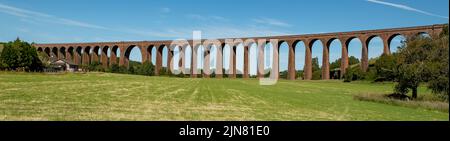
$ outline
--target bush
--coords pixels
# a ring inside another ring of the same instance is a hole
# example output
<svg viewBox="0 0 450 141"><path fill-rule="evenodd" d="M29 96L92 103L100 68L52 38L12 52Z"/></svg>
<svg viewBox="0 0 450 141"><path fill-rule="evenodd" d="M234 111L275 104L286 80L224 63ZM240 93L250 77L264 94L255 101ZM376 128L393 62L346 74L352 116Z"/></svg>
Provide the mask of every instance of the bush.
<svg viewBox="0 0 450 141"><path fill-rule="evenodd" d="M36 71L42 71L42 63L38 56L36 49L29 44L29 43L21 41L18 37L15 41L4 44L4 47L1 53L0 57L1 63L0 63L2 68L10 70Z"/></svg>
<svg viewBox="0 0 450 141"><path fill-rule="evenodd" d="M414 100L411 100L410 101L411 97L401 94L391 94L387 95L379 94L366 93L364 94L354 95L353 97L355 100L364 101L374 102L388 104L397 106L401 106L413 108L422 108L431 110L435 110L443 112L449 112L449 103L440 101L422 99L422 100L417 99L413 101Z"/></svg>
<svg viewBox="0 0 450 141"><path fill-rule="evenodd" d="M344 82L349 82L357 80L364 80L366 77L366 73L361 70L359 66L354 66L356 67L350 68L350 67L346 69L346 73L344 75Z"/></svg>
<svg viewBox="0 0 450 141"><path fill-rule="evenodd" d="M153 64L151 62L147 61L143 63L142 64L137 66L136 74L141 75L151 76L154 75L154 68L155 68Z"/></svg>

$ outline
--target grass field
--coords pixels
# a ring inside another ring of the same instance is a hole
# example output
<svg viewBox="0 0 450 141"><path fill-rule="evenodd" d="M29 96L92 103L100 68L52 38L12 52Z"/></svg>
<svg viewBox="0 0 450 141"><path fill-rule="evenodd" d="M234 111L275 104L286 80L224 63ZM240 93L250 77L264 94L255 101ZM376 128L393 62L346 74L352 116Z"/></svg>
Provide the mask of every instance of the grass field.
<svg viewBox="0 0 450 141"><path fill-rule="evenodd" d="M449 121L449 113L430 110L404 107L378 103L354 100L353 95L363 93L392 93L393 83L375 84L367 82L360 82L344 83L340 81L292 81L282 80L275 86L260 86L257 80L227 79L201 79L154 77L101 73L50 75L31 73L20 73L0 72L0 120L321 120L440 120ZM431 93L424 88L420 88L419 94Z"/></svg>

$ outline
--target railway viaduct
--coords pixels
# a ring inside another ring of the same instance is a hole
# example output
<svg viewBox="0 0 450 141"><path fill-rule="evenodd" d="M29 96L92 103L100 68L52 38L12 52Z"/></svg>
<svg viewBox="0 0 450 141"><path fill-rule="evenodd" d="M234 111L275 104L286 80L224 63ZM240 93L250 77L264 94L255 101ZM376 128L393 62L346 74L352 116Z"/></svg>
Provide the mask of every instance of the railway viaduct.
<svg viewBox="0 0 450 141"><path fill-rule="evenodd" d="M268 44L272 44L274 50L272 68L273 74L279 74L278 67L279 58L278 49L282 43L288 43L288 79L292 80L296 79L295 56L295 45L300 42L303 42L305 46L305 61L303 78L309 81L312 77L312 51L313 43L317 41L321 42L323 46L322 69L322 79L330 79L329 60L329 48L331 43L335 40L340 40L342 52L340 69L342 75L348 66L348 47L351 40L356 38L360 40L362 45L361 52L361 69L366 72L368 68L368 43L375 37L380 37L383 43L383 54L390 54L390 43L394 37L401 35L407 38L425 33L434 36L440 33L445 25L441 24L435 25L384 29L342 32L315 34L276 36L222 39L208 40L191 40L181 41L177 40L155 41L137 41L115 42L70 43L34 44L38 52L44 52L48 55L69 60L77 64L88 64L94 62L100 62L105 68L113 64L118 64L121 66L128 66L131 49L138 47L142 55L142 62L151 61L153 47L156 51L155 75L159 75L162 67L163 48L168 48L167 59L168 69L172 69L173 65L171 61L174 54L174 47L180 47L180 56L181 60L178 66L184 71L184 63L186 59L184 53L187 47L192 47L190 62L190 71L183 74L191 74L191 77L197 77L198 72L197 68L192 66L197 66L197 50L200 46L205 47L203 55L208 56L210 52L209 49L213 46L217 47L217 58L223 58L223 51L226 44L230 47L230 68L228 73L232 78L236 78L236 46L242 44L244 47L244 59L243 78L249 78L249 49L252 44L256 44L258 48L257 59L257 66L258 77L263 77L264 67L264 46ZM222 59L216 59L216 78L222 78L223 71ZM205 57L203 66L204 70L202 75L209 78L209 58ZM118 51L120 51L120 59L117 59ZM107 56L108 52L110 52L110 57Z"/></svg>

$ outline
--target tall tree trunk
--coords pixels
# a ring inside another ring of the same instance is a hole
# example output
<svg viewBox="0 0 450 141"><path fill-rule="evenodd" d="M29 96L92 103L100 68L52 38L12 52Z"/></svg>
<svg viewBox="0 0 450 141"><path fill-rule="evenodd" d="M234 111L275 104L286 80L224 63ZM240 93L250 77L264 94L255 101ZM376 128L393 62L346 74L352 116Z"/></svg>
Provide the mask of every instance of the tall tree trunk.
<svg viewBox="0 0 450 141"><path fill-rule="evenodd" d="M413 88L412 89L412 98L415 99L417 98L417 87Z"/></svg>

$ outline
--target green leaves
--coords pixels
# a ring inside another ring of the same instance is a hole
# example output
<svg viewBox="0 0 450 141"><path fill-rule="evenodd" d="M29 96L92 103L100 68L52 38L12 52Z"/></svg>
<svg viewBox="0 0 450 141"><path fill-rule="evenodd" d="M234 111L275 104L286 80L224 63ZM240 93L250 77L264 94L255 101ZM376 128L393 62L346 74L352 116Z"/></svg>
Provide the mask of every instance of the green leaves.
<svg viewBox="0 0 450 141"><path fill-rule="evenodd" d="M421 83L428 83L428 88L432 90L432 92L439 95L443 98L448 101L449 87L448 72L449 74L449 56L448 35L447 26L444 31L440 36L436 37L431 37L416 36L411 38L399 48L399 51L397 60L397 75L398 83L395 88L396 92L403 94L408 93L408 89L413 89L413 98L418 95L414 92Z"/></svg>
<svg viewBox="0 0 450 141"><path fill-rule="evenodd" d="M41 69L41 62L37 54L36 49L26 42L21 41L18 37L15 41L6 43L2 52L0 58L4 67L10 70L16 70L33 71L37 71Z"/></svg>

